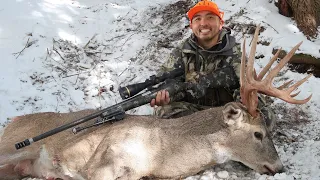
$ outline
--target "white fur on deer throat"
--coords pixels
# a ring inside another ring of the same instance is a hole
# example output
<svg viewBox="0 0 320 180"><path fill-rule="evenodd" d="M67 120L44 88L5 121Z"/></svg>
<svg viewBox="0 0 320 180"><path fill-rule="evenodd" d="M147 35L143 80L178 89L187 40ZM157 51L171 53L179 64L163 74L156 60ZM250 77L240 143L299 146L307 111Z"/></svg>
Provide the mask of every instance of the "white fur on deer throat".
<svg viewBox="0 0 320 180"><path fill-rule="evenodd" d="M46 148L44 144L41 148L39 156L39 158L35 160L33 165L33 169L35 173L36 174L40 177L55 177L56 174L52 172L56 171L55 170L55 166L54 168L52 161L52 157L50 157ZM48 172L45 174L43 174L43 172Z"/></svg>
<svg viewBox="0 0 320 180"><path fill-rule="evenodd" d="M39 158L34 161L34 164L33 169L35 173L36 174L40 177L50 178L51 177L56 177L62 175L62 177L66 177L68 179L69 177L80 180L86 180L77 174L77 172L71 172L69 168L62 164L58 163L53 163L53 161L55 161L53 157L50 157L50 156L44 145L41 148ZM57 174L57 169L61 169L60 170L59 174ZM45 174L43 174L43 172L48 172Z"/></svg>
<svg viewBox="0 0 320 180"><path fill-rule="evenodd" d="M231 154L228 150L228 149L218 143L214 143L213 148L214 146L214 149L213 160L214 158L217 164L223 163L231 159Z"/></svg>

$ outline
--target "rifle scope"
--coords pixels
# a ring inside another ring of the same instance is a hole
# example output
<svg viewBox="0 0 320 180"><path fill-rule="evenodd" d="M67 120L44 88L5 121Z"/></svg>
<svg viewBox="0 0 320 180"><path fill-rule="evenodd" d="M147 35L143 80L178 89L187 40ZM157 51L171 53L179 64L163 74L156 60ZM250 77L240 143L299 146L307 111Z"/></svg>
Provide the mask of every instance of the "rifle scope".
<svg viewBox="0 0 320 180"><path fill-rule="evenodd" d="M120 87L118 91L122 99L127 99L137 94L148 87L150 87L160 83L161 82L165 81L166 79L170 79L175 78L184 74L184 72L181 67L172 71L163 73L162 75L157 77L157 76L154 75L152 76L144 82L130 85L124 87Z"/></svg>

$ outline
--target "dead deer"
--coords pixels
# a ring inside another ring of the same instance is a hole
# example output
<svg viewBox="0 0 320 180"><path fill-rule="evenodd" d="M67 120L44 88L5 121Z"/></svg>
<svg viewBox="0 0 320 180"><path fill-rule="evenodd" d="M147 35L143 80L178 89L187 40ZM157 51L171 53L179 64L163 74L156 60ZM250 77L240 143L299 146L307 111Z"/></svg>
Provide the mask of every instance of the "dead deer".
<svg viewBox="0 0 320 180"><path fill-rule="evenodd" d="M5 179L13 179L28 176L44 178L79 179L101 180L139 179L147 176L162 179L175 179L192 175L216 164L223 163L230 160L238 161L260 173L274 174L283 170L283 166L277 153L268 130L262 117L257 109L257 92L280 98L290 103L303 104L310 100L311 96L303 100L296 100L292 98L296 95L290 95L297 87L307 80L310 76L306 77L290 87L288 82L279 88L271 87L272 79L290 59L301 43L294 47L282 61L263 78L273 62L277 59L278 52L260 74L256 75L253 66L259 30L259 26L255 33L253 43L247 65L245 67L245 42L244 40L241 67L241 96L242 102L231 102L222 107L211 108L184 117L173 119L161 119L151 116L126 115L125 119L111 124L107 124L97 128L92 128L75 135L70 131L65 131L37 142L23 149L16 150L14 144L28 137L32 137L94 112L94 110L86 110L70 113L42 113L20 116L5 128L0 144L0 178Z"/></svg>

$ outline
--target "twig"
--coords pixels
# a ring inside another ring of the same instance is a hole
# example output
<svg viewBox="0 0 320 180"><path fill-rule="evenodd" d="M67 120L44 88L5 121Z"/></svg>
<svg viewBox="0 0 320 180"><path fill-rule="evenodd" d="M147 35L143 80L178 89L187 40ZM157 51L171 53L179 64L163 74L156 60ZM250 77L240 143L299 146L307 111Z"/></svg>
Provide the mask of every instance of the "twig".
<svg viewBox="0 0 320 180"><path fill-rule="evenodd" d="M107 40L105 40L105 42L109 42L112 41L117 38L121 38L121 37L125 36L124 33L123 35L119 35ZM105 44L104 46L106 46Z"/></svg>
<svg viewBox="0 0 320 180"><path fill-rule="evenodd" d="M80 74L89 72L90 71L86 71L84 72L80 72L75 74L69 75L63 77L61 78L66 78L78 75L80 75Z"/></svg>
<svg viewBox="0 0 320 180"><path fill-rule="evenodd" d="M127 68L123 70L118 76L119 77L127 70L129 69Z"/></svg>
<svg viewBox="0 0 320 180"><path fill-rule="evenodd" d="M279 35L279 32L268 23L264 21L261 21L266 24L270 27L273 28Z"/></svg>
<svg viewBox="0 0 320 180"><path fill-rule="evenodd" d="M80 72L77 76L76 80L74 84L75 85L76 85L79 78Z"/></svg>
<svg viewBox="0 0 320 180"><path fill-rule="evenodd" d="M56 97L57 101L56 107L55 111L58 112L59 101L58 97Z"/></svg>
<svg viewBox="0 0 320 180"><path fill-rule="evenodd" d="M49 54L49 49L47 47L47 54L45 60L46 61L50 53Z"/></svg>
<svg viewBox="0 0 320 180"><path fill-rule="evenodd" d="M61 59L65 61L65 60L62 56L57 50L54 46L53 49L61 58Z"/></svg>
<svg viewBox="0 0 320 180"><path fill-rule="evenodd" d="M57 41L53 38L52 37L53 43L57 43L56 42L58 43L58 41Z"/></svg>
<svg viewBox="0 0 320 180"><path fill-rule="evenodd" d="M86 48L89 44L97 35L97 34L96 32L93 36L87 43L84 47L85 50Z"/></svg>
<svg viewBox="0 0 320 180"><path fill-rule="evenodd" d="M50 56L49 55L50 59L51 59L60 65L64 68L66 69L63 69L57 66L59 68L65 72L66 73L69 71L65 70L68 68L66 67L62 64L54 59Z"/></svg>
<svg viewBox="0 0 320 180"><path fill-rule="evenodd" d="M127 17L130 12L129 10L127 13L127 14L117 20L118 22L124 20L124 17Z"/></svg>
<svg viewBox="0 0 320 180"><path fill-rule="evenodd" d="M130 35L121 46L118 47L121 47L120 51L124 50L123 49L123 46L127 43L132 36L136 34L137 33L134 33Z"/></svg>
<svg viewBox="0 0 320 180"><path fill-rule="evenodd" d="M20 52L14 53L13 52L14 55L17 54L19 55L15 58L17 59L20 55L28 46L29 41L30 37L29 37L25 46Z"/></svg>
<svg viewBox="0 0 320 180"><path fill-rule="evenodd" d="M279 34L279 32L272 26L268 23L264 21L260 21L266 24ZM254 20L253 19L247 16L242 16L250 20Z"/></svg>

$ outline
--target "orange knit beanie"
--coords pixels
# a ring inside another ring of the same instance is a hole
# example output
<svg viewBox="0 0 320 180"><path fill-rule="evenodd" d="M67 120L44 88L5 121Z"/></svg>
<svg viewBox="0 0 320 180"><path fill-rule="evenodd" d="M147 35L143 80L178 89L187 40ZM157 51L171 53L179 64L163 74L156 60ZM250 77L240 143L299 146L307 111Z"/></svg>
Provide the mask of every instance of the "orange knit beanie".
<svg viewBox="0 0 320 180"><path fill-rule="evenodd" d="M220 11L217 5L213 2L209 0L203 0L199 2L196 5L190 9L187 14L190 21L192 21L194 15L199 12L202 11L210 11L216 15L223 21L224 12Z"/></svg>

